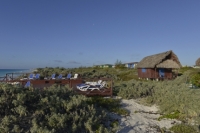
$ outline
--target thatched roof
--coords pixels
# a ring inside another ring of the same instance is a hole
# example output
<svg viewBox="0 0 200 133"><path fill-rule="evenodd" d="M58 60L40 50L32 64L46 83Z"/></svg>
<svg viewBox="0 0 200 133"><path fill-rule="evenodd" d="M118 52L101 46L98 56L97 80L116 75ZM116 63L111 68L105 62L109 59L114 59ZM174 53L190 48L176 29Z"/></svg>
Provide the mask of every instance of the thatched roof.
<svg viewBox="0 0 200 133"><path fill-rule="evenodd" d="M161 63L157 65L156 64L156 68L180 68L180 67L175 61L171 60L167 59L169 60L166 60Z"/></svg>
<svg viewBox="0 0 200 133"><path fill-rule="evenodd" d="M137 67L140 68L158 68L156 67L162 68L160 67L165 68L180 68L181 66L181 65L177 56L170 50L170 51L165 52L149 56L148 56L144 58L138 63ZM173 56L173 60L172 58Z"/></svg>
<svg viewBox="0 0 200 133"><path fill-rule="evenodd" d="M195 63L196 63L196 66L200 66L200 58L198 58Z"/></svg>

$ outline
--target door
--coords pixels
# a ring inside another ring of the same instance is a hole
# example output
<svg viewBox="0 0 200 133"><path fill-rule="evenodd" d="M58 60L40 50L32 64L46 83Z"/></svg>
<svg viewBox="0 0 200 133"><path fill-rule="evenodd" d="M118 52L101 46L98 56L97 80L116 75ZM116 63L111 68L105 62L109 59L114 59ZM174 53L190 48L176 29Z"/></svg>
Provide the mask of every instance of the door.
<svg viewBox="0 0 200 133"><path fill-rule="evenodd" d="M160 68L159 71L159 77L164 78L165 72L164 73L164 68Z"/></svg>

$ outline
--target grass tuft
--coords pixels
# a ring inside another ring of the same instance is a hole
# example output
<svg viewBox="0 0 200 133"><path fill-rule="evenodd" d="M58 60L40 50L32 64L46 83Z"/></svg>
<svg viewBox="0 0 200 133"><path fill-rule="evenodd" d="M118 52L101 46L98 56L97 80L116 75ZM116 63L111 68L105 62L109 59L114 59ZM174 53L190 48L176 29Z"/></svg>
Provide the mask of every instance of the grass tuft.
<svg viewBox="0 0 200 133"><path fill-rule="evenodd" d="M169 129L175 133L196 133L197 132L193 126L185 124L179 124L175 125Z"/></svg>
<svg viewBox="0 0 200 133"><path fill-rule="evenodd" d="M178 111L176 111L169 114L166 114L158 118L159 121L164 118L171 119L179 119L180 115L180 112Z"/></svg>

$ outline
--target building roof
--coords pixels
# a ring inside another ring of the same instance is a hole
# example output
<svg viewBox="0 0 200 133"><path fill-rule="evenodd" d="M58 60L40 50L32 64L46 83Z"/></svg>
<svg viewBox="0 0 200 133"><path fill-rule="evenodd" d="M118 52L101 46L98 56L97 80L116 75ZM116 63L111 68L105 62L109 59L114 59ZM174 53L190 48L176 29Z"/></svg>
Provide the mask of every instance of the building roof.
<svg viewBox="0 0 200 133"><path fill-rule="evenodd" d="M123 63L126 64L137 64L139 62L130 62L128 63Z"/></svg>
<svg viewBox="0 0 200 133"><path fill-rule="evenodd" d="M171 60L167 59L169 60L166 60L156 66L158 68L180 68L180 67L175 61Z"/></svg>
<svg viewBox="0 0 200 133"><path fill-rule="evenodd" d="M197 65L195 66L200 66L200 58L198 58L195 63Z"/></svg>
<svg viewBox="0 0 200 133"><path fill-rule="evenodd" d="M168 51L162 53L156 54L149 56L145 57L138 63L137 67L140 68L180 68L181 66L181 64L178 58L173 52L172 50ZM166 58L170 56L173 57L173 60L168 58Z"/></svg>
<svg viewBox="0 0 200 133"><path fill-rule="evenodd" d="M111 64L103 64L101 65L93 65L96 66L114 66Z"/></svg>

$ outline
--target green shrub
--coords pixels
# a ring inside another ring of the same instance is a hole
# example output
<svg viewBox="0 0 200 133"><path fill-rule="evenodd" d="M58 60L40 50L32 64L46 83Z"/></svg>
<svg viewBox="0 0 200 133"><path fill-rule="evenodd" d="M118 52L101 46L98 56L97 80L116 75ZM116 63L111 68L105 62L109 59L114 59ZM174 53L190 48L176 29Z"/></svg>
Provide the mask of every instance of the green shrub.
<svg viewBox="0 0 200 133"><path fill-rule="evenodd" d="M200 73L195 73L197 74L192 75L191 79L191 83L198 87L200 87Z"/></svg>
<svg viewBox="0 0 200 133"><path fill-rule="evenodd" d="M111 111L116 113L120 115L123 115L124 116L129 114L128 110L121 108L117 107L119 108L115 108L111 109Z"/></svg>
<svg viewBox="0 0 200 133"><path fill-rule="evenodd" d="M197 125L200 123L200 109L199 111L200 104L199 100L200 90L198 89L194 90L189 88L185 81L190 74L191 73L185 73L185 74L171 81L164 81L160 82L154 81L146 81L146 82L135 80L126 81L122 81L117 83L115 83L114 90L117 95L121 97L126 99L130 99L143 98L142 102L143 101L144 101L149 104L154 104L158 105L160 109L160 113L164 114L166 114L158 119L165 118L175 118L186 122L191 124L194 120ZM170 112L174 112L173 114Z"/></svg>
<svg viewBox="0 0 200 133"><path fill-rule="evenodd" d="M180 113L179 111L176 111L169 114L166 114L158 118L159 121L164 118L173 119L179 119Z"/></svg>
<svg viewBox="0 0 200 133"><path fill-rule="evenodd" d="M144 82L133 80L129 80L131 81L121 83L119 91L117 94L119 96L126 99L138 98L145 97L152 95L153 91L153 84L149 82Z"/></svg>
<svg viewBox="0 0 200 133"><path fill-rule="evenodd" d="M104 132L109 132L114 129L106 127L105 121L108 117L106 111L108 110L103 107L109 107L109 106L105 104L106 100L101 103L102 107L96 106L92 100L82 95L77 95L67 87L63 87L56 85L50 87L43 90L36 89L30 88L23 88L6 84L1 83L0 86L0 132L33 132L37 133L46 132L90 132L94 132L97 130ZM91 102L91 104L87 103ZM97 125L101 125L100 127Z"/></svg>
<svg viewBox="0 0 200 133"><path fill-rule="evenodd" d="M180 124L176 125L170 128L170 130L174 132L175 133L196 133L197 132L193 126L185 124Z"/></svg>
<svg viewBox="0 0 200 133"><path fill-rule="evenodd" d="M190 67L186 67L188 66L184 67L181 67L179 71L179 72L183 74L188 71L190 70L194 70L194 68Z"/></svg>
<svg viewBox="0 0 200 133"><path fill-rule="evenodd" d="M116 81L122 80L127 81L133 79L137 79L137 74L136 69L128 69L123 67L119 69L111 68L104 68L106 69L97 68L81 67L77 69L77 68L66 69L57 67L55 68L48 67L44 68L37 68L38 73L42 74L40 75L45 77L49 77L54 73L58 74L62 73L64 77L65 76L69 73L72 73L72 75L76 73L79 73L81 76L81 78L86 79L103 78L110 78Z"/></svg>
<svg viewBox="0 0 200 133"><path fill-rule="evenodd" d="M95 106L97 106L103 108L109 111L109 112L113 112L118 114L121 115L127 115L128 113L128 111L122 108L121 107L121 103L120 105L121 100L119 99L106 98L100 97L93 97L90 99L92 100L87 103L94 105Z"/></svg>

